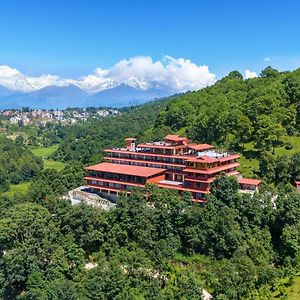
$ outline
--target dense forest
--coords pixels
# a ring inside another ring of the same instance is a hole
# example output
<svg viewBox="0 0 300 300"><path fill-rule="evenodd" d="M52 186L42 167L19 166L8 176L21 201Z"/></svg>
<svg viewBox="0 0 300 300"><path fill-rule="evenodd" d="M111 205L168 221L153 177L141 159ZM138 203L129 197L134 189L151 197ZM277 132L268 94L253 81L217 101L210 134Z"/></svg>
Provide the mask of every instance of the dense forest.
<svg viewBox="0 0 300 300"><path fill-rule="evenodd" d="M22 145L21 140L17 138L15 142L5 138L0 138L0 190L4 191L8 189L8 184L11 183L16 184L24 181L29 180L35 177L39 174L43 167L43 163L41 159L35 156L30 152L26 146Z"/></svg>
<svg viewBox="0 0 300 300"><path fill-rule="evenodd" d="M161 112L156 124L158 126L169 126L176 131L183 128L190 137L197 141L203 141L220 145L234 147L243 147L244 142L255 141L255 147L261 151L271 149L282 142L282 136L297 134L300 128L300 69L293 72L285 72L281 73L269 67L263 70L260 77L244 80L242 75L235 70L211 87L181 97L169 103L165 111Z"/></svg>
<svg viewBox="0 0 300 300"><path fill-rule="evenodd" d="M120 146L124 144L124 139L130 136L134 136L142 140L150 140L154 137L151 130L158 115L161 110L165 109L167 104L171 100L167 99L166 100L158 101L136 107L133 107L121 110L121 114L99 120L92 120L89 122L78 125L60 127L49 130L56 131L61 141L59 148L53 156L54 159L65 161L79 161L85 164L99 162L102 158L102 150L107 147ZM169 132L166 130L159 133L158 139Z"/></svg>
<svg viewBox="0 0 300 300"><path fill-rule="evenodd" d="M300 124L300 71L280 72L269 67L257 78L244 80L239 72L234 71L214 85L197 92L190 93L136 107L124 109L119 115L69 126L51 125L35 130L36 139L31 132L29 142L17 137L14 141L1 138L1 178L3 186L32 179L27 193L0 196L0 299L171 299L201 299L202 289L208 290L216 299L286 299L288 287L292 285L300 267L300 195L296 193L293 181L300 178L300 153L293 142L299 138ZM106 147L123 145L124 138L131 136L137 137L139 141L158 140L170 132L182 134L198 142L207 142L221 148L227 148L240 152L245 163L250 165L257 161L257 170L251 175L262 177L264 182L259 194L252 196L238 193L238 185L235 179L221 176L214 182L206 205L193 204L189 194L179 195L172 191L160 189L150 185L144 190L136 189L130 197L120 196L115 209L108 211L82 204L73 207L63 196L71 189L83 184L83 166L102 161L102 150ZM60 144L51 157L66 164L63 170L43 169L43 161L30 153L33 141L45 145ZM25 131L30 129L18 128Z"/></svg>
<svg viewBox="0 0 300 300"><path fill-rule="evenodd" d="M239 72L235 70L212 86L196 92L191 92L168 99L125 110L120 116L89 122L83 125L77 125L59 128L58 133L62 140L59 150L52 156L56 159L64 161L79 161L85 164L99 162L102 158L101 150L109 146L121 146L125 137L134 136L141 141L150 140L159 140L165 135L171 132L182 134L197 142L211 143L217 147L231 149L241 154L245 159L242 163L251 165L251 161L257 161L257 168L245 176L264 178L266 183L285 184L300 180L300 157L296 148L300 145L300 69L292 72L280 72L268 66L261 73L260 77L245 80ZM283 150L278 155L274 155L279 148ZM292 144L291 139L297 141Z"/></svg>
<svg viewBox="0 0 300 300"><path fill-rule="evenodd" d="M67 175L46 171L38 182L33 182L30 190L27 195L10 197L0 197L0 297L4 299L168 299L201 299L203 287L217 299L285 299L286 287L291 284L299 268L299 257L300 195L288 190L279 194L275 205L269 191L253 196L239 194L237 183L234 178L219 177L212 187L212 193L208 198L208 203L203 207L192 203L188 194L181 197L169 190L162 190L150 185L146 189L150 197L146 200L144 196L145 191L137 190L128 198L120 197L117 208L109 211L85 205L72 206L69 202L59 197L62 192L55 183L68 181ZM47 198L43 192L46 188Z"/></svg>

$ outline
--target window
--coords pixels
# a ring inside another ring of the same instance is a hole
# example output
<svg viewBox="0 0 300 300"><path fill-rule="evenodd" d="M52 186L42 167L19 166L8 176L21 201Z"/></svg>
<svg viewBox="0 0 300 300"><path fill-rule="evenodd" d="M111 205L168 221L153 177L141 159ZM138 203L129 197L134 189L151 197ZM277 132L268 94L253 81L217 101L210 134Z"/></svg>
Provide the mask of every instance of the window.
<svg viewBox="0 0 300 300"><path fill-rule="evenodd" d="M176 173L175 177L175 181L182 181L182 175L177 175Z"/></svg>
<svg viewBox="0 0 300 300"><path fill-rule="evenodd" d="M196 187L199 188L205 188L206 185L205 184L200 182L196 182Z"/></svg>
<svg viewBox="0 0 300 300"><path fill-rule="evenodd" d="M203 198L203 194L201 193L196 193L196 198L199 199Z"/></svg>

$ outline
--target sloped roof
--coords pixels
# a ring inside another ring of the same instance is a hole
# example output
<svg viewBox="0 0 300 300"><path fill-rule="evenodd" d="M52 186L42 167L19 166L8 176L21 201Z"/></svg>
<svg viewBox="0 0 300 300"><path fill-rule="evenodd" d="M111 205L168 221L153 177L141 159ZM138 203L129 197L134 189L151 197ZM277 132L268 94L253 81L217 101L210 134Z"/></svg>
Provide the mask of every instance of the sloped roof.
<svg viewBox="0 0 300 300"><path fill-rule="evenodd" d="M189 145L189 149L190 148L197 151L201 151L211 149L215 147L209 144L196 144L194 145Z"/></svg>
<svg viewBox="0 0 300 300"><path fill-rule="evenodd" d="M157 175L162 173L166 170L165 169L157 168L146 167L130 165L121 164L107 163L102 163L94 165L85 168L87 170L103 172L106 172L120 174L136 176L145 177L151 177L149 176Z"/></svg>
<svg viewBox="0 0 300 300"><path fill-rule="evenodd" d="M178 135L168 135L164 137L164 140L177 141L183 141L187 139L188 138L182 137L181 137Z"/></svg>
<svg viewBox="0 0 300 300"><path fill-rule="evenodd" d="M206 155L202 155L204 156L189 159L186 161L191 162L199 162L212 163L218 161L218 159L210 157Z"/></svg>
<svg viewBox="0 0 300 300"><path fill-rule="evenodd" d="M258 186L261 182L261 180L255 179L241 178L237 181L241 184L246 184Z"/></svg>

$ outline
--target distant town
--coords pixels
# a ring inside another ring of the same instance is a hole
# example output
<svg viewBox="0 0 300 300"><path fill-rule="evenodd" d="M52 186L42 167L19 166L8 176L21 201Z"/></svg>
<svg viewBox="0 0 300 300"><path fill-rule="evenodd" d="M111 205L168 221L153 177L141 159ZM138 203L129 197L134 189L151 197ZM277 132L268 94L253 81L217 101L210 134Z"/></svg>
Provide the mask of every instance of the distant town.
<svg viewBox="0 0 300 300"><path fill-rule="evenodd" d="M32 125L45 127L47 123L59 123L63 125L68 125L86 121L91 118L95 119L99 119L119 114L121 112L116 109L109 109L83 108L85 109L76 108L61 110L46 110L38 109L22 108L22 109L0 110L0 118L3 124L12 125L28 126Z"/></svg>

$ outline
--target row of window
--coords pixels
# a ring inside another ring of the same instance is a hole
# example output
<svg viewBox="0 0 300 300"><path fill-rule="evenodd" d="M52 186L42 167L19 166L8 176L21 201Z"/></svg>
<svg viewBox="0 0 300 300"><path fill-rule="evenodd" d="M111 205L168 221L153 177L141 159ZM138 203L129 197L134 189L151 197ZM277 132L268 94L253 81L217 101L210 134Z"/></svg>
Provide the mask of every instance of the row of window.
<svg viewBox="0 0 300 300"><path fill-rule="evenodd" d="M185 167L180 167L165 165L162 164L162 165L148 163L140 162L135 162L133 161L129 162L125 162L116 160L112 160L112 163L118 163L125 164L125 165L129 163L131 165L140 166L144 166L156 168L161 168L170 170L175 171L183 171L181 170Z"/></svg>
<svg viewBox="0 0 300 300"><path fill-rule="evenodd" d="M123 189L130 190L132 189L132 186L128 185L118 184L120 183L115 183L111 182L107 183L101 181L91 180L91 184L95 186L106 187L113 188L121 190Z"/></svg>
<svg viewBox="0 0 300 300"><path fill-rule="evenodd" d="M113 157L127 159L132 159L149 161L158 162L172 163L176 164L180 164L184 165L184 161L183 159L167 157L166 157L146 156L133 154L127 154L115 153L111 153L107 156Z"/></svg>
<svg viewBox="0 0 300 300"><path fill-rule="evenodd" d="M144 184L146 183L146 179L143 177L128 175L119 174L113 173L99 172L95 171L91 171L86 175L89 177L93 177L107 179L111 180L118 181L130 182L140 184Z"/></svg>
<svg viewBox="0 0 300 300"><path fill-rule="evenodd" d="M90 183L95 186L105 187L114 188L119 190L123 190L125 189L129 191L132 189L132 186L128 185L121 185L123 184L109 182L108 184L101 181L91 180L91 182ZM197 192L198 193L193 193L194 198L199 199L203 199L205 195L203 193Z"/></svg>
<svg viewBox="0 0 300 300"><path fill-rule="evenodd" d="M194 194L194 197L197 199L204 199L205 195L206 194L200 193L198 193L198 192Z"/></svg>
<svg viewBox="0 0 300 300"><path fill-rule="evenodd" d="M202 190L207 188L208 186L207 182L206 184L201 182L192 182L194 183L187 181L185 181L184 184L185 187L196 188L202 189Z"/></svg>
<svg viewBox="0 0 300 300"><path fill-rule="evenodd" d="M214 173L215 174L214 175L208 174L200 174L188 172L188 178L195 179L200 179L198 180L204 179L208 179L214 177L216 173L217 174L224 173L222 172L229 173L235 171L236 171L236 167L234 167L220 172Z"/></svg>

